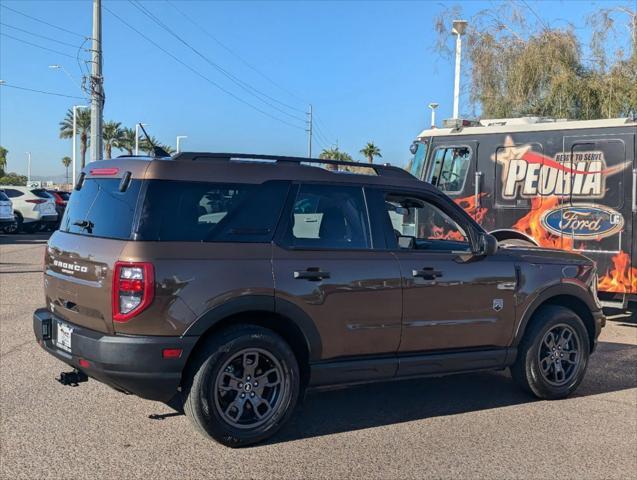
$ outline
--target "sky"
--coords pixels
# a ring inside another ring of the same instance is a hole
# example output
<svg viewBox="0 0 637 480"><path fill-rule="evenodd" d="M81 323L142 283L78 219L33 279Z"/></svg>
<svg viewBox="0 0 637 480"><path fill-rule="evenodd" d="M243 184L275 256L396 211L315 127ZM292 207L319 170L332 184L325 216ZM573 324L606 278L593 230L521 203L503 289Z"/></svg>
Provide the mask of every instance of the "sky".
<svg viewBox="0 0 637 480"><path fill-rule="evenodd" d="M246 1L241 2L158 0L140 2L142 8L185 41L178 40L127 0L103 0L103 70L106 99L103 117L133 127L136 122L147 122L149 133L174 147L176 135L186 135L181 150L307 155L306 110L313 105L315 131L312 156L335 144L358 160L364 159L358 151L370 140L382 149L383 161L403 166L409 158L409 146L416 135L430 124L429 102L439 102L438 119L451 117L453 93L453 63L432 51L436 37L432 22L444 6L461 4L467 17L494 2L393 2L371 1L340 2ZM4 84L80 97L84 95L77 85L87 67L88 53L80 48L84 38L91 35L92 2L88 0L62 1L0 0L0 78ZM32 92L0 85L0 144L8 149L8 170L26 174L26 151L31 152L33 176L59 176L65 172L60 158L71 155L71 139L59 139L59 123L72 105L87 103L82 100ZM533 12L551 25L568 20L583 29L586 15L601 7L627 2L601 1L526 1ZM115 14L157 44L155 46L112 14ZM471 111L465 95L459 111ZM55 63L64 67L71 78L62 70L48 68ZM26 41L55 51L34 47Z"/></svg>

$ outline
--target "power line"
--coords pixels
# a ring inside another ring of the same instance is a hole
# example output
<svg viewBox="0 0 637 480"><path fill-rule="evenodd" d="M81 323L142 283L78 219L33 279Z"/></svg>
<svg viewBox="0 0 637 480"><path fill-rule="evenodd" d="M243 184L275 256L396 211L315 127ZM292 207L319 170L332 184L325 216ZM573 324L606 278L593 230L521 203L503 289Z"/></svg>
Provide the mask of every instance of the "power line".
<svg viewBox="0 0 637 480"><path fill-rule="evenodd" d="M201 73L197 70L164 48L127 22L122 18L106 6L103 4L103 8L125 25L138 34L154 46L198 76L236 100L265 115L275 120L294 128L303 130L303 127L291 123L285 120L275 116L243 99L220 85Z"/></svg>
<svg viewBox="0 0 637 480"><path fill-rule="evenodd" d="M50 23L14 9L3 4L0 4L0 7L7 9L25 17L35 21L49 26L57 29L61 31L84 38L86 36L59 26Z"/></svg>
<svg viewBox="0 0 637 480"><path fill-rule="evenodd" d="M0 21L0 25L28 34L34 36L70 47L77 48L77 45L72 44L49 37L32 32L27 30L10 25Z"/></svg>
<svg viewBox="0 0 637 480"><path fill-rule="evenodd" d="M2 32L0 32L0 35L23 43L32 46L61 55L67 57L71 58L75 58L75 57L66 53L58 51L59 50L52 49L24 40Z"/></svg>
<svg viewBox="0 0 637 480"><path fill-rule="evenodd" d="M5 82L0 83L0 87L7 87L27 91L43 94L62 97L69 98L85 100L87 98L83 97L69 95L53 92L45 91L23 87L15 85L8 84Z"/></svg>
<svg viewBox="0 0 637 480"><path fill-rule="evenodd" d="M283 86L255 67L212 34L178 7L171 1L167 0L167 3L210 38L214 41L221 47L240 61L246 66L258 74L273 85L289 95L304 103L308 103L306 101ZM293 110L304 113L304 110L286 104L275 99L279 103Z"/></svg>
<svg viewBox="0 0 637 480"><path fill-rule="evenodd" d="M283 114L296 120L304 122L304 118L290 113L284 110L259 96L265 97L275 102L282 103L275 99L264 93L247 83L243 81L210 59L198 50L176 33L151 12L138 2L129 0L130 3L158 25L173 36L180 42L209 64L220 72L238 86L265 104Z"/></svg>

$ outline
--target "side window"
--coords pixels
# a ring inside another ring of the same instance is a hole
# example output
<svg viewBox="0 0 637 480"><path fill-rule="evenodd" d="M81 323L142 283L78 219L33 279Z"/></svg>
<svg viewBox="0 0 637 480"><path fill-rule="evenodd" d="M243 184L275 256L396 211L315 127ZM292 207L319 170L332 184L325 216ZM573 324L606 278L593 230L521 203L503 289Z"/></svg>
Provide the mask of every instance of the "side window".
<svg viewBox="0 0 637 480"><path fill-rule="evenodd" d="M399 248L404 249L439 251L470 251L470 243L468 235L460 225L439 207L424 200L407 196L387 195L385 199L385 204Z"/></svg>
<svg viewBox="0 0 637 480"><path fill-rule="evenodd" d="M212 242L229 242L262 243L271 241L290 185L286 182L274 181L258 184L238 184L178 181L168 180L152 180L148 182L141 213L137 236L141 240Z"/></svg>
<svg viewBox="0 0 637 480"><path fill-rule="evenodd" d="M23 192L20 191L15 189L9 189L9 188L4 190L6 195L10 198L15 198L19 197L23 195Z"/></svg>
<svg viewBox="0 0 637 480"><path fill-rule="evenodd" d="M362 188L359 187L306 184L300 186L293 205L292 216L286 238L288 245L294 247L342 249L360 249L371 248L367 214Z"/></svg>
<svg viewBox="0 0 637 480"><path fill-rule="evenodd" d="M470 148L466 146L446 146L439 147L433 152L432 160L427 177L427 181L447 193L460 193L463 189L471 161L472 153Z"/></svg>

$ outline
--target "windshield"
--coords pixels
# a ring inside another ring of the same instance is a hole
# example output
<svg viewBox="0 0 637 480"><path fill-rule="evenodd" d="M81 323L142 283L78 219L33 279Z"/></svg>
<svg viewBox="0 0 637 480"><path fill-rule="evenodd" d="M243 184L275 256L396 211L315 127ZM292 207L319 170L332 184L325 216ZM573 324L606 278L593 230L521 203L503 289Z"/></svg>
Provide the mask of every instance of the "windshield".
<svg viewBox="0 0 637 480"><path fill-rule="evenodd" d="M423 169L427 154L428 146L427 141L419 141L414 144L418 146L416 152L410 162L407 169L414 176L419 179L423 179Z"/></svg>

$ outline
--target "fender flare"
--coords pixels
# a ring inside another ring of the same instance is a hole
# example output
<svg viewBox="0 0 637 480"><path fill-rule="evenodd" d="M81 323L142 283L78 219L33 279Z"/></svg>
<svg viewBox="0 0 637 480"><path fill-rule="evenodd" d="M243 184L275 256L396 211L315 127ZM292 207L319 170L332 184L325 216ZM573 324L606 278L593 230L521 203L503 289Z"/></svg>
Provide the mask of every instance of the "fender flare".
<svg viewBox="0 0 637 480"><path fill-rule="evenodd" d="M526 331L529 322L533 315L541 305L552 298L564 295L573 297L583 302L591 313L599 309L592 299L588 291L576 285L568 283L561 283L552 285L539 292L526 308L516 330L513 341L513 346L517 347Z"/></svg>
<svg viewBox="0 0 637 480"><path fill-rule="evenodd" d="M228 301L209 310L203 314L188 327L182 336L200 336L226 318L235 315L252 311L262 311L280 315L286 318L298 329L305 340L310 362L320 359L322 348L321 337L313 321L301 308L289 301L271 295L246 295Z"/></svg>

